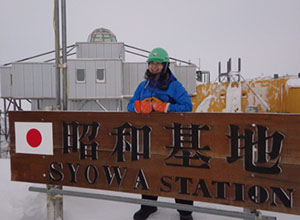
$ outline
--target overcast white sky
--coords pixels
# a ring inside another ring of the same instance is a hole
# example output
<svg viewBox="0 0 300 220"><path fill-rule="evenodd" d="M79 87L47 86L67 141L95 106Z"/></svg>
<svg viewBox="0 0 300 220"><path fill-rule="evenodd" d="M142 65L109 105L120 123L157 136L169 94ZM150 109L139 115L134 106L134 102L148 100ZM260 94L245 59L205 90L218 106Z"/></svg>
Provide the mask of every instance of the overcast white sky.
<svg viewBox="0 0 300 220"><path fill-rule="evenodd" d="M212 72L212 80L217 74L218 61L222 61L222 67L225 72L225 62L232 56L235 65L238 57L242 58L242 72L247 79L255 76L279 74L296 74L300 72L300 0L153 0L149 1L143 0L67 0L67 33L68 45L78 42L86 41L88 36L94 29L102 27L110 29L117 37L120 42L150 50L156 47L163 47L168 51L170 56L185 60L190 60L198 65L201 59L201 68ZM0 0L0 25L1 29L0 40L0 65L6 63L54 49L53 14L53 8L54 0ZM144 59L128 57L130 61L136 60L144 62ZM233 69L237 68L234 64Z"/></svg>

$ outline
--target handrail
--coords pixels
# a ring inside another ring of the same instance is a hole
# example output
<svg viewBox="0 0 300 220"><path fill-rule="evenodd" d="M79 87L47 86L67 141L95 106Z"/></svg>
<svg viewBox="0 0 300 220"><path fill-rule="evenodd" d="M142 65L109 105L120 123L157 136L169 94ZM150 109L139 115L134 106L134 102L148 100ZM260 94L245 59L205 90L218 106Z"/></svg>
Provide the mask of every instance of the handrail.
<svg viewBox="0 0 300 220"><path fill-rule="evenodd" d="M55 53L55 50L51 50L53 51L50 51L40 54L25 58L12 62L4 64L3 66L7 66L13 64L11 63L16 63L25 61L39 57L51 54L51 53ZM74 47L75 47L75 44L67 46L67 48ZM62 48L59 49L62 50Z"/></svg>
<svg viewBox="0 0 300 220"><path fill-rule="evenodd" d="M199 212L208 214L224 216L236 218L240 218L252 220L276 220L276 217L268 216L256 216L256 214L233 211L229 211L220 209L208 208L196 206L181 204L175 204L166 202L152 201L154 200L139 199L126 197L116 196L101 194L82 192L67 190L62 190L54 188L47 190L46 188L36 187L30 186L28 190L33 192L48 193L53 196L57 194L69 196L88 198L106 200L120 202L146 205L151 206L155 206L167 208L184 210L189 211Z"/></svg>

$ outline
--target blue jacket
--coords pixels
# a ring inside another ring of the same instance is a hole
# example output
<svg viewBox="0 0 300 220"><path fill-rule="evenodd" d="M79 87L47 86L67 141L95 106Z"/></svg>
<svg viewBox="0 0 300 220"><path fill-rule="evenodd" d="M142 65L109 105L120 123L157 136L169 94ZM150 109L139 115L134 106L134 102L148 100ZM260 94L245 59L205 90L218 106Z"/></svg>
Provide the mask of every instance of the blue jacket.
<svg viewBox="0 0 300 220"><path fill-rule="evenodd" d="M141 82L137 88L135 92L133 97L130 100L128 104L127 108L129 112L135 112L134 106L134 102L137 100L143 100L147 98L155 97L159 99L163 102L167 102L170 103L170 104L167 111L170 112L191 112L192 110L192 104L187 92L180 82L172 75L172 77L174 80L169 83L169 86L167 90L163 90L153 87L151 82L150 84L148 80L146 80Z"/></svg>

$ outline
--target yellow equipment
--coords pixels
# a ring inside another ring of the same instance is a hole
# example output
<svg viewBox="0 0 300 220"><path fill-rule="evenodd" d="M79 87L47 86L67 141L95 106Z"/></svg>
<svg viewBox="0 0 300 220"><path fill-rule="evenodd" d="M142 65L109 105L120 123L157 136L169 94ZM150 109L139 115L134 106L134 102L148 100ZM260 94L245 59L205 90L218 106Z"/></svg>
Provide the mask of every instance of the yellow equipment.
<svg viewBox="0 0 300 220"><path fill-rule="evenodd" d="M272 78L268 78L248 80L241 81L231 79L240 79L240 62L239 65L239 71L235 72L231 71L231 60L229 60L229 69L226 74L227 82L203 83L197 86L197 92L196 96L192 97L193 109L194 112L265 112L288 113L300 113L300 80L299 76L288 76L280 78L276 77ZM219 69L219 76L220 74L220 67Z"/></svg>

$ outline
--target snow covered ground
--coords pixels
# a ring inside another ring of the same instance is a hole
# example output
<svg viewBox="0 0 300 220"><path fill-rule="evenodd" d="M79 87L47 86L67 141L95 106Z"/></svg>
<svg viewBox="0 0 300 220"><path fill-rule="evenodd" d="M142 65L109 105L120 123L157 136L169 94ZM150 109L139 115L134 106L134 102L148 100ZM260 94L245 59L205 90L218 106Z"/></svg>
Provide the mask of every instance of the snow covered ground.
<svg viewBox="0 0 300 220"><path fill-rule="evenodd" d="M45 187L45 185L10 181L10 159L0 159L0 220L42 220L46 219L46 195L42 193L29 192L27 187L32 186ZM64 203L64 220L131 220L134 212L139 208L139 205L108 201L84 198L80 198L65 196L63 201ZM148 220L175 220L180 218L176 210L163 208L159 208L157 212L150 216ZM123 196L136 198L140 198L139 195L115 192L69 187L64 187L64 189L89 192L94 192L98 194L105 194ZM194 220L228 220L233 218L197 213L193 213ZM288 215L271 212L262 212L263 215L276 216L278 220L295 220L300 218L299 216L293 215ZM196 202L195 205L205 207L214 207L220 209L232 210L237 211L242 211L242 209L236 207L216 205L204 203ZM174 202L174 199L162 198L160 196L159 201L165 201Z"/></svg>

